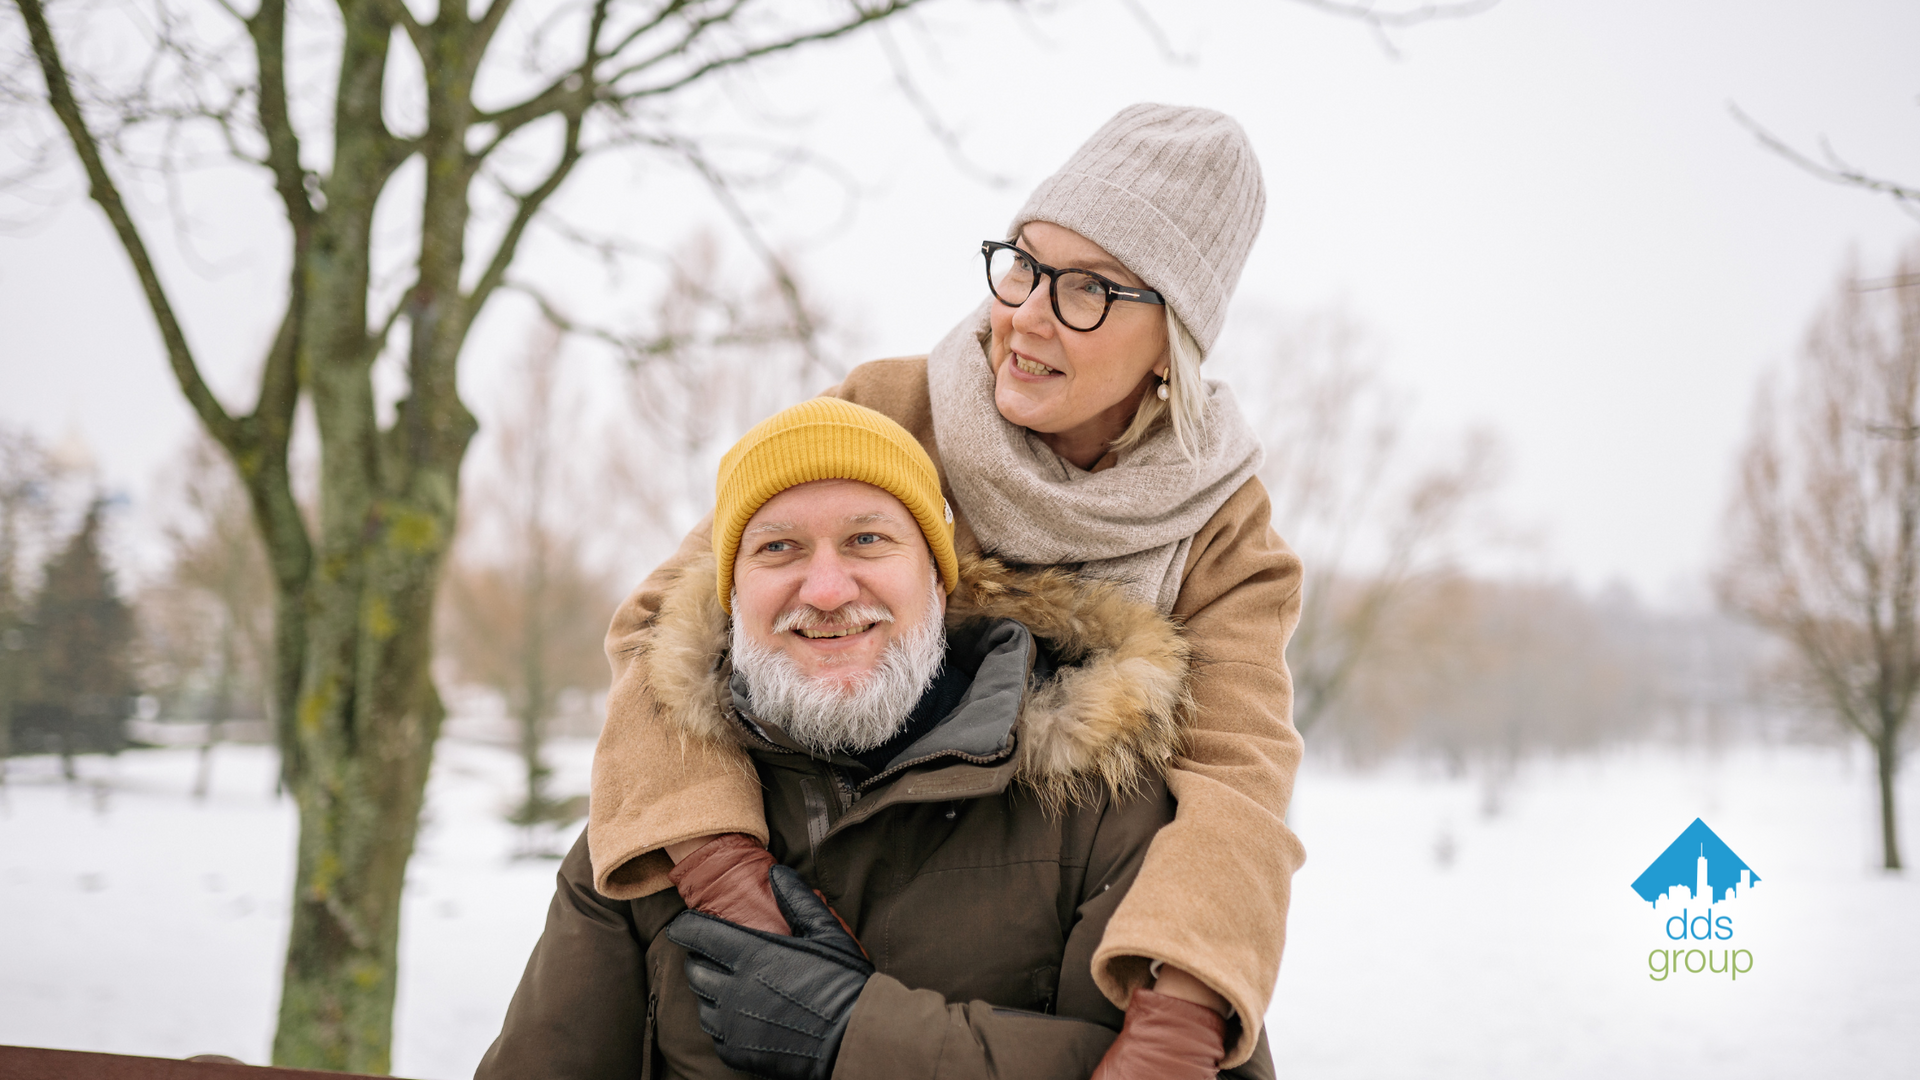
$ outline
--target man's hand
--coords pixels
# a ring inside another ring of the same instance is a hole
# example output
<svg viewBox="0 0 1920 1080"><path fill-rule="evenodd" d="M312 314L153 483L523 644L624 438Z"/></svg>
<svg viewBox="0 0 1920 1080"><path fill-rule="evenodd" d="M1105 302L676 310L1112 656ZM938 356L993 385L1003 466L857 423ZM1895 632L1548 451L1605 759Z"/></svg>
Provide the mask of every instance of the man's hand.
<svg viewBox="0 0 1920 1080"><path fill-rule="evenodd" d="M769 852L751 837L740 833L719 834L690 853L677 858L669 877L688 907L749 928L784 935L791 933L770 889L768 873L775 861Z"/></svg>
<svg viewBox="0 0 1920 1080"><path fill-rule="evenodd" d="M1143 988L1133 992L1122 1030L1096 1068L1090 1080L1214 1080L1224 1053L1225 1019L1208 1007Z"/></svg>
<svg viewBox="0 0 1920 1080"><path fill-rule="evenodd" d="M699 1006L701 1028L714 1039L717 1054L730 1068L775 1080L828 1080L855 1003L874 968L835 914L790 867L775 864L769 873L770 889L793 932L792 937L742 927L696 911L683 912L667 926L667 937L687 950L686 975Z"/></svg>

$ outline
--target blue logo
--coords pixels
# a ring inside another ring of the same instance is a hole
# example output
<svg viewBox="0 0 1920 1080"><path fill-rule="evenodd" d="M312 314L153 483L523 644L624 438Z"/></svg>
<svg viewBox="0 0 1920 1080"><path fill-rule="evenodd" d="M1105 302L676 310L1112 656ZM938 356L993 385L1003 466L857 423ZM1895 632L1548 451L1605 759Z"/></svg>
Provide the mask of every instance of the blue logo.
<svg viewBox="0 0 1920 1080"><path fill-rule="evenodd" d="M1753 951L1735 944L1735 916L1759 878L1700 818L1696 818L1631 885L1637 895L1652 906L1665 940L1647 956L1649 979L1659 983L1681 973L1723 975L1733 980L1754 970Z"/></svg>
<svg viewBox="0 0 1920 1080"><path fill-rule="evenodd" d="M1631 886L1643 900L1656 905L1663 896L1678 899L1675 890L1684 890L1687 900L1712 904L1746 893L1760 878L1700 818L1696 818Z"/></svg>

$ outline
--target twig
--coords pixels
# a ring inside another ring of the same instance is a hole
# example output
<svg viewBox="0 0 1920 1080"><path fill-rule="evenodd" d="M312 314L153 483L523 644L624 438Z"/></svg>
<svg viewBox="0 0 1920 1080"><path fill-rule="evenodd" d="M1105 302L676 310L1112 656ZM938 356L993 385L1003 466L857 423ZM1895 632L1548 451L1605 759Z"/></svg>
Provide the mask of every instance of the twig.
<svg viewBox="0 0 1920 1080"><path fill-rule="evenodd" d="M1854 187L1889 196L1903 212L1920 221L1920 189L1871 176L1841 159L1823 136L1821 145L1826 164L1813 160L1785 142L1742 111L1737 104L1729 102L1728 108L1735 120L1750 131L1765 147L1807 172L1828 182Z"/></svg>
<svg viewBox="0 0 1920 1080"><path fill-rule="evenodd" d="M224 444L232 445L237 433L234 421L205 383L146 246L103 162L99 147L86 124L44 14L41 0L14 0L28 26L32 46L43 73L51 107L66 128L89 179L90 195L104 210L135 269L159 328L172 367L185 395L210 432Z"/></svg>
<svg viewBox="0 0 1920 1080"><path fill-rule="evenodd" d="M947 124L913 79L886 23L877 25L875 34L886 56L899 90L920 116L929 133L945 150L950 161L962 171L994 189L1005 189L1013 180L1005 174L994 172L976 164L966 155L957 132Z"/></svg>
<svg viewBox="0 0 1920 1080"><path fill-rule="evenodd" d="M830 374L839 374L821 355L818 344L818 330L800 295L798 285L785 263L773 250L760 231L757 224L735 196L729 178L712 165L695 145L681 139L669 138L662 144L680 153L703 179L742 235L767 267L789 312L796 338L806 358L803 376L815 366Z"/></svg>
<svg viewBox="0 0 1920 1080"><path fill-rule="evenodd" d="M1198 64L1197 54L1183 53L1173 48L1170 38L1140 0L1123 0L1123 5L1154 43L1166 62L1179 66L1192 67Z"/></svg>
<svg viewBox="0 0 1920 1080"><path fill-rule="evenodd" d="M1388 57L1396 61L1402 59L1402 54L1389 35L1388 30L1402 29L1434 20L1471 17L1496 7L1501 0L1468 0L1460 3L1426 4L1411 8L1381 10L1370 0L1347 2L1340 0L1292 0L1324 14L1357 20L1367 26L1377 43Z"/></svg>

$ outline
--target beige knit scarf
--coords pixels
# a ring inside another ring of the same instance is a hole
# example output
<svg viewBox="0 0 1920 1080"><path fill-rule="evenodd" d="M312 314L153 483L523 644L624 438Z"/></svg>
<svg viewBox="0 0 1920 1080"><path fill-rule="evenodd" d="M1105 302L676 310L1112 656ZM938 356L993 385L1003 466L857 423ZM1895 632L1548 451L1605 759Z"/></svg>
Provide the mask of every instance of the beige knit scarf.
<svg viewBox="0 0 1920 1080"><path fill-rule="evenodd" d="M1083 572L1122 584L1128 593L1166 613L1172 611L1193 536L1259 467L1263 450L1226 386L1208 380L1203 428L1194 460L1184 455L1168 425L1161 425L1108 469L1090 473L1060 458L1032 431L1004 420L994 404L995 380L985 348L989 333L988 308L984 305L954 328L929 354L928 375L936 440L949 482L984 550L1011 561L1036 565L1080 564Z"/></svg>

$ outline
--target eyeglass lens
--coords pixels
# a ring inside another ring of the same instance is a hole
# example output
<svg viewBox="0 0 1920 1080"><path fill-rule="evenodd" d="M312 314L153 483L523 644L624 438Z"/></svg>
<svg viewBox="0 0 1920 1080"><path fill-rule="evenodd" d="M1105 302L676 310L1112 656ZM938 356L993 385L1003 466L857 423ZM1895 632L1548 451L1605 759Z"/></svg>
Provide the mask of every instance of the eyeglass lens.
<svg viewBox="0 0 1920 1080"><path fill-rule="evenodd" d="M1054 293L1060 315L1069 327L1082 330L1090 329L1101 321L1107 306L1107 287L1099 279L1080 272L1067 271L1059 274ZM1025 302L1037 285L1038 274L1031 261L1014 249L995 248L990 251L988 266L989 281L997 297L1005 303L1017 305Z"/></svg>

